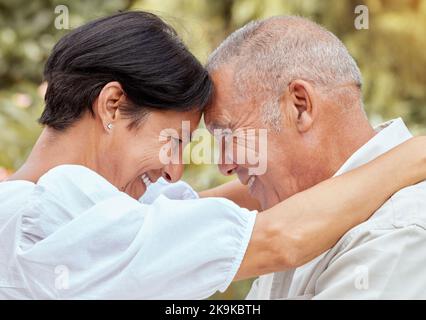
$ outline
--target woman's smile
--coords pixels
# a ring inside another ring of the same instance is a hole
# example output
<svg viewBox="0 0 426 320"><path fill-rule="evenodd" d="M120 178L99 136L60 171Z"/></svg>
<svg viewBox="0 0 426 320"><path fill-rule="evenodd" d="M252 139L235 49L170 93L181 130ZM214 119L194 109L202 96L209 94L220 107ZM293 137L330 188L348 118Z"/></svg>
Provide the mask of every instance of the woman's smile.
<svg viewBox="0 0 426 320"><path fill-rule="evenodd" d="M152 183L153 183L149 176L145 173L141 175L141 179L145 185L147 189Z"/></svg>

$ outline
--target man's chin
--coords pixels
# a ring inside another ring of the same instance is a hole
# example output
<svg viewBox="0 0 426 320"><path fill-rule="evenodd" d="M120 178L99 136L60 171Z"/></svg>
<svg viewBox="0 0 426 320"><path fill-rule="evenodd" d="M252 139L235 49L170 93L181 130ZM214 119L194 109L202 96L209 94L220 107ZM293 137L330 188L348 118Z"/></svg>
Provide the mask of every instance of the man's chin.
<svg viewBox="0 0 426 320"><path fill-rule="evenodd" d="M257 195L253 197L257 200L258 200L259 203L262 211L269 209L276 205L278 202L279 204L279 200L271 199L267 197L265 197L262 193L261 195Z"/></svg>
<svg viewBox="0 0 426 320"><path fill-rule="evenodd" d="M262 211L266 210L272 207L278 203L280 202L278 198L270 196L272 191L270 192L266 191L262 188L261 188L259 184L255 184L249 189L250 195L258 201L260 205Z"/></svg>
<svg viewBox="0 0 426 320"><path fill-rule="evenodd" d="M262 211L266 210L271 208L280 202L285 199L281 200L277 191L272 185L273 184L268 184L264 181L256 177L253 183L248 188L250 195L258 201L260 205Z"/></svg>

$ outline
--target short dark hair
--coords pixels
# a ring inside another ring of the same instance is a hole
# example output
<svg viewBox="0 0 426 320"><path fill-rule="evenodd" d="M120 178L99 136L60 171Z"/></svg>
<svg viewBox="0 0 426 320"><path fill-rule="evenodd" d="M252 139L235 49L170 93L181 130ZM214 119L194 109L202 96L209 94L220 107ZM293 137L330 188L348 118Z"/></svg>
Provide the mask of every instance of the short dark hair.
<svg viewBox="0 0 426 320"><path fill-rule="evenodd" d="M45 108L39 120L41 124L60 130L66 129L78 120L87 110L93 114L92 105L102 89L108 82L117 81L121 84L129 102L122 110L132 121L132 125L137 124L151 109L186 111L195 109L201 111L209 101L213 88L212 82L207 72L196 58L189 51L177 35L175 30L154 14L140 11L128 11L119 13L87 23L64 36L54 47L45 66L44 77L48 84L45 99Z"/></svg>

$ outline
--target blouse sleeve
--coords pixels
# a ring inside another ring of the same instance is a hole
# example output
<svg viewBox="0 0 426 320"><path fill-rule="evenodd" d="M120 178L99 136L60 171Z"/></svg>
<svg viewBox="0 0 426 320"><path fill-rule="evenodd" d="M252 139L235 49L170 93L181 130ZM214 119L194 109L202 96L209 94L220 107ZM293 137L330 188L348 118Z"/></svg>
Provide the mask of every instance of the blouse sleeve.
<svg viewBox="0 0 426 320"><path fill-rule="evenodd" d="M183 181L179 181L174 183L168 183L164 178L159 178L157 182L150 185L144 194L139 200L142 203L148 204L152 204L160 195L163 195L170 199L181 200L196 199L200 198L199 197L198 193L187 183Z"/></svg>
<svg viewBox="0 0 426 320"><path fill-rule="evenodd" d="M227 288L235 276L243 259L255 222L256 213L244 209L225 199L213 198L182 200L172 200L160 194L150 205L141 203L118 191L106 197L83 209L71 219L61 224L55 223L56 227L47 234L39 236L39 241L32 240L32 244L18 247L17 260L25 281L35 298L92 299L200 299L208 297L218 290L223 291ZM41 217L54 208L59 208L60 199L44 192L44 199L32 208L33 212L26 214L25 221L38 224L42 223ZM34 238L34 228L23 228L22 242L27 236ZM34 214L38 218L32 220L27 217ZM31 234L26 234L26 230L32 230ZM33 213L40 209L42 213Z"/></svg>

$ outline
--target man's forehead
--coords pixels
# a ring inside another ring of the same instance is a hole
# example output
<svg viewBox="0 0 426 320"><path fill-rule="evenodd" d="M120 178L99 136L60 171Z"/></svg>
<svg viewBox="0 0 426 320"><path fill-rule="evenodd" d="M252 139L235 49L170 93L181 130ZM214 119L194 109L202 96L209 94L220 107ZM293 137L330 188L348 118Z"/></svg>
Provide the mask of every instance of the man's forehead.
<svg viewBox="0 0 426 320"><path fill-rule="evenodd" d="M235 73L233 69L233 66L229 65L224 65L209 73L213 83L214 87L214 96L218 99L227 99L235 95L236 88L235 83Z"/></svg>
<svg viewBox="0 0 426 320"><path fill-rule="evenodd" d="M233 94L232 89L226 84L227 80L223 79L223 77L217 75L217 71L212 75L214 86L214 92L211 100L209 104L206 108L204 114L204 118L207 126L214 128L219 128L228 126L230 122L230 115L233 111L233 105L235 102L235 97Z"/></svg>
<svg viewBox="0 0 426 320"><path fill-rule="evenodd" d="M247 112L255 107L252 100L248 98L248 94L244 94L242 95L235 85L234 80L234 72L232 66L223 66L210 74L213 80L214 86L214 91L211 102L206 109L205 112L204 118L207 128L211 131L215 129L225 129L232 128L238 122L243 121L251 116Z"/></svg>

